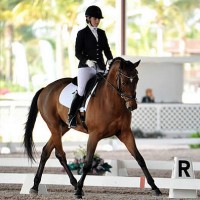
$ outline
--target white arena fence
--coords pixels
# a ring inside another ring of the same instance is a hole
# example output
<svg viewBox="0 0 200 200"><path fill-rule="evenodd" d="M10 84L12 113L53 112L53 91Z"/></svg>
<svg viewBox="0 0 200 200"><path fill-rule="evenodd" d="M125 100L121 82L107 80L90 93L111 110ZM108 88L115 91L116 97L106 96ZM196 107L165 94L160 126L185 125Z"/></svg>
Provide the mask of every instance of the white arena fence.
<svg viewBox="0 0 200 200"><path fill-rule="evenodd" d="M166 104L162 103L164 104L139 104L138 109L134 111L133 110L132 119L132 125L131 125L133 129L140 129L141 131L149 133L154 132L159 132L167 134L190 134L200 130L200 104Z"/></svg>
<svg viewBox="0 0 200 200"><path fill-rule="evenodd" d="M134 130L138 129L145 133L150 133L157 132L164 133L167 137L174 134L178 134L180 138L190 134L194 133L200 130L200 104L156 104L138 104L138 109L132 112L132 119L131 128ZM23 136L24 132L24 124L27 119L27 115L30 104L30 101L0 101L0 141L5 142L18 142L22 141ZM49 137L49 131L46 126L46 125L39 115L36 122L36 127L34 130L35 142L46 142ZM43 136L41 138L41 131ZM77 137L80 139L80 136Z"/></svg>
<svg viewBox="0 0 200 200"><path fill-rule="evenodd" d="M159 138L155 139L151 138L136 138L136 142L138 149L158 149L156 150L163 149L186 149L190 148L189 145L193 144L200 144L200 138ZM127 150L124 144L119 141L118 139L112 138L108 138L102 140L98 143L96 151L127 151ZM4 154L15 153L22 153L24 152L24 148L22 144L23 143L1 143L0 141L0 153ZM63 142L63 148L65 152L70 152L70 151L74 152L76 150L81 147L86 148L87 142L88 141L67 141ZM41 153L42 150L45 144L46 143L35 143L36 153L37 151L36 155L40 155L37 153Z"/></svg>
<svg viewBox="0 0 200 200"><path fill-rule="evenodd" d="M93 186L116 187L150 188L145 178L143 177L127 177L127 168L135 169L140 168L135 160L107 160L107 162L112 165L111 173L107 172L105 176L92 176L88 175L85 181L85 186ZM200 190L200 179L194 179L158 178L154 178L156 184L160 189L164 188L169 189L194 190ZM0 173L0 184L22 184L21 194L28 194L30 189L33 184L34 174L30 173ZM46 185L70 185L69 179L66 174L43 174L41 182L41 186L43 186L43 192L47 194ZM0 158L0 167L31 167L31 165L26 158ZM151 170L151 169L164 170L173 170L173 161L156 161L146 160L147 167ZM46 164L46 167L61 167L57 159L49 159ZM200 171L200 162L193 162L193 167L194 171ZM78 179L80 178L79 174L74 176ZM32 167L38 166L38 163L32 165Z"/></svg>

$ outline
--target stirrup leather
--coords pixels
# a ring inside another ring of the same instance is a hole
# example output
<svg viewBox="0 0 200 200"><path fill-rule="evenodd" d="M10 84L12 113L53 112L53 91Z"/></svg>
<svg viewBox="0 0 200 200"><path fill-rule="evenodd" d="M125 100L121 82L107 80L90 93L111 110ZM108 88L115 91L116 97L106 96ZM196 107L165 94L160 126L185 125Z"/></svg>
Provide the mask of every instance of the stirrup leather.
<svg viewBox="0 0 200 200"><path fill-rule="evenodd" d="M75 128L77 125L76 119L76 115L74 116L69 116L69 128Z"/></svg>

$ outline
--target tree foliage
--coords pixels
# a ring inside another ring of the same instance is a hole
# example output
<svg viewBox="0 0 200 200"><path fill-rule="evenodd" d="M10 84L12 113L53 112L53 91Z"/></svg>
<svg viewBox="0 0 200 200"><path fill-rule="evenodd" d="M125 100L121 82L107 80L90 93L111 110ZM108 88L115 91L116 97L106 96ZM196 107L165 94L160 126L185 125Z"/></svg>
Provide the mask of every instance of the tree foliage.
<svg viewBox="0 0 200 200"><path fill-rule="evenodd" d="M4 70L7 60L9 59L13 60L12 55L5 52L4 42L11 38L10 42L17 40L23 43L27 49L27 59L28 59L31 76L41 70L41 59L38 54L38 40L41 39L49 40L55 52L57 62L63 67L72 66L73 60L71 62L67 62L74 57L74 44L72 43L73 37L73 29L77 24L77 19L79 15L83 10L84 5L88 5L88 1L84 0L4 0L0 0L0 38L1 44L0 65L0 73L1 77L5 77L8 69ZM197 24L200 24L200 19L197 14L200 8L200 0L138 0L136 1L127 1L127 8L128 12L127 16L128 22L127 31L127 46L128 52L132 55L152 55L152 49L156 49L158 44L157 39L161 33L161 39L164 41L172 39L199 38L199 30ZM113 52L115 52L115 47L119 39L115 28L117 23L116 0L105 0L103 5L107 5L101 9L105 11L104 16L108 16L103 19L103 29L106 29L107 34L110 41ZM35 33L36 29L46 30L40 38L37 38ZM14 30L14 35L11 31L9 35L4 33L8 25ZM101 3L101 1L95 1L96 4ZM146 18L148 12L152 13L147 17ZM66 34L63 40L63 32ZM153 13L154 17L151 16Z"/></svg>

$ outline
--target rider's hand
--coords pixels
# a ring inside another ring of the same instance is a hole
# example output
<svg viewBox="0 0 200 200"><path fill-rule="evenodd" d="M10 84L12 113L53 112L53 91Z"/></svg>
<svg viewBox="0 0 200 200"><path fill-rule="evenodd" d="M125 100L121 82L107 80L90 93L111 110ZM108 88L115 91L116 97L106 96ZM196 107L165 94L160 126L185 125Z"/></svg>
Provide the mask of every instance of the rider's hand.
<svg viewBox="0 0 200 200"><path fill-rule="evenodd" d="M111 59L107 61L108 65L110 65L113 60Z"/></svg>
<svg viewBox="0 0 200 200"><path fill-rule="evenodd" d="M96 63L96 61L92 60L87 60L86 63L89 67L94 67Z"/></svg>
<svg viewBox="0 0 200 200"><path fill-rule="evenodd" d="M109 60L107 60L106 67L106 68L108 71L110 67L110 63L111 64L113 60L111 59Z"/></svg>

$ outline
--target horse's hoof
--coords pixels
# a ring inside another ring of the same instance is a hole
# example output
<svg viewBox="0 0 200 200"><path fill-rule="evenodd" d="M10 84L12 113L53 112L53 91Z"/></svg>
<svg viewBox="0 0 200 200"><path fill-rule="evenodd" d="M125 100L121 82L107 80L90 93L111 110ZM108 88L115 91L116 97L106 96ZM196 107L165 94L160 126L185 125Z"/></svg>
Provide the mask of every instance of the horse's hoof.
<svg viewBox="0 0 200 200"><path fill-rule="evenodd" d="M38 191L32 188L31 188L29 192L29 194L38 194Z"/></svg>
<svg viewBox="0 0 200 200"><path fill-rule="evenodd" d="M82 199L82 195L75 195L76 199Z"/></svg>
<svg viewBox="0 0 200 200"><path fill-rule="evenodd" d="M82 199L82 195L83 197L84 195L83 189L82 191L75 190L75 193L74 194L77 199Z"/></svg>
<svg viewBox="0 0 200 200"><path fill-rule="evenodd" d="M161 196L162 194L160 190L159 189L158 187L157 189L153 190L152 191L152 195L155 196Z"/></svg>

